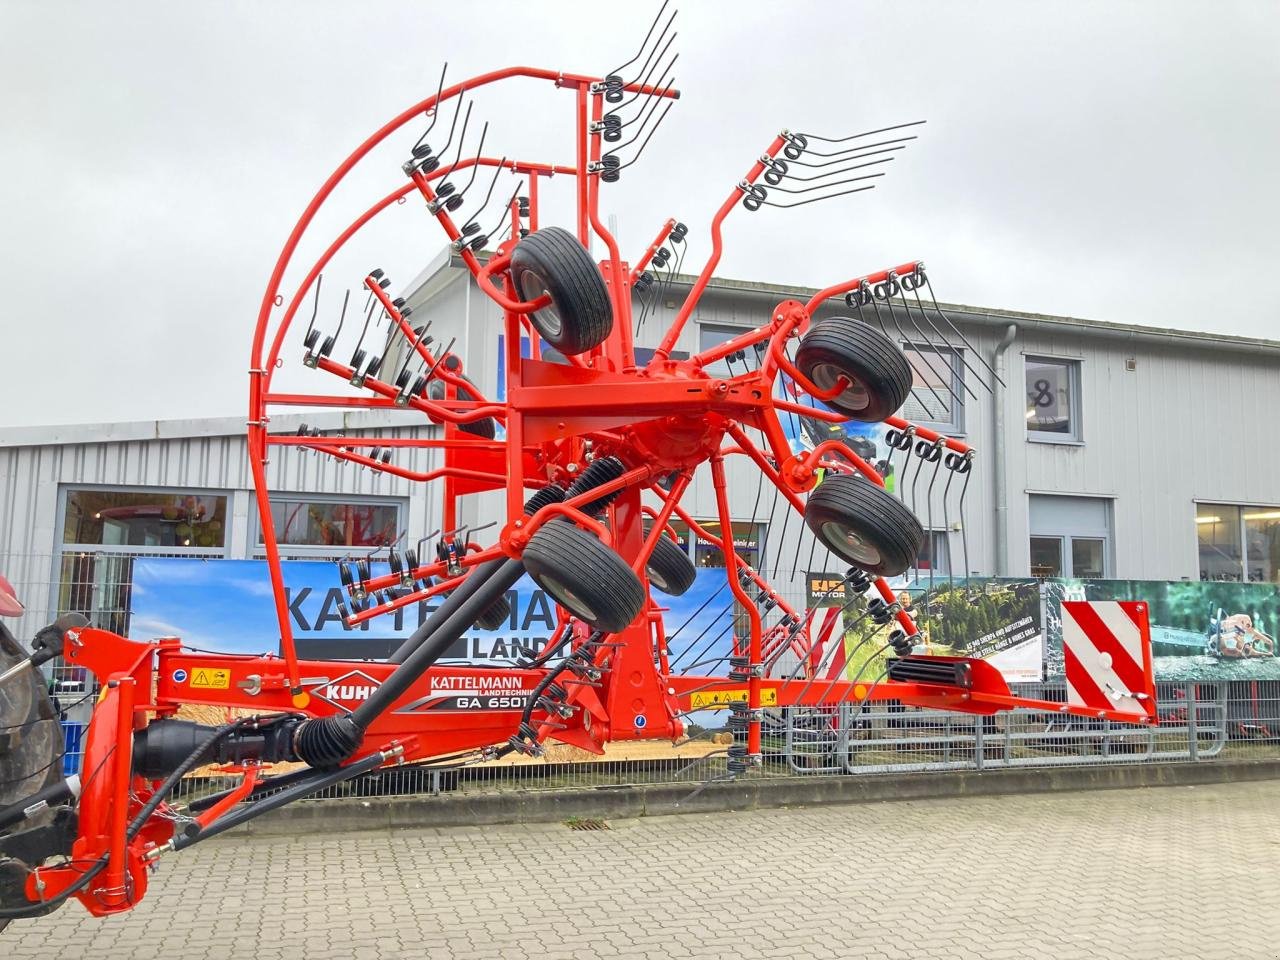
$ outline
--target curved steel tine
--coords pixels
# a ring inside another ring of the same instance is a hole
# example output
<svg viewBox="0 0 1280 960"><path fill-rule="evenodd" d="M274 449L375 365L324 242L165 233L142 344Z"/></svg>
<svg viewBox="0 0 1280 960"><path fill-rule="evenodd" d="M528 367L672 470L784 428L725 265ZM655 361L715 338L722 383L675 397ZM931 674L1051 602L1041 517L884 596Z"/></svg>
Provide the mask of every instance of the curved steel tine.
<svg viewBox="0 0 1280 960"><path fill-rule="evenodd" d="M819 197L811 198L788 204L783 204L777 203L767 200L762 201L763 205L786 209L824 200L859 192L868 191L874 189L874 184L869 186L859 187Z"/></svg>
<svg viewBox="0 0 1280 960"><path fill-rule="evenodd" d="M365 314L365 319L363 327L355 348L357 351L361 349L364 339L368 332L371 321L375 312L372 304Z"/></svg>
<svg viewBox="0 0 1280 960"><path fill-rule="evenodd" d="M899 343L911 343L910 339L905 333L900 325L895 312L890 305L889 316L897 333ZM881 313L879 300L873 298L871 302L878 322L883 330L887 333ZM940 408L946 409L946 404L941 397L933 388L932 384L926 381L924 385L934 397ZM931 374L936 374L935 370L925 362ZM912 364L913 376L913 381L918 370ZM916 389L913 384L912 390Z"/></svg>
<svg viewBox="0 0 1280 960"><path fill-rule="evenodd" d="M986 386L985 382L981 375L971 367L964 357L964 351L959 350L936 325L928 315L921 303L920 308L921 316L933 332L938 335L947 348L954 355L958 356L965 368L970 370L978 379L980 383ZM964 376L960 377L961 384L975 401L979 399L967 382ZM912 316L909 304L901 287L897 295L901 298L909 318ZM911 321L915 326L915 320Z"/></svg>
<svg viewBox="0 0 1280 960"><path fill-rule="evenodd" d="M510 228L510 219L509 214L511 205L516 199L525 185L525 181L520 180L508 201L504 204L502 213L498 222L493 229L495 230L505 222L506 226L502 233L498 235L498 239L505 235L506 230ZM493 230L484 235L493 237Z"/></svg>
<svg viewBox="0 0 1280 960"><path fill-rule="evenodd" d="M658 72L658 76L667 78L658 89L664 93L671 93L671 83L676 79L672 75L671 70L676 64L676 60L680 59L680 51L677 50L671 57L666 66ZM636 115L622 123L620 127L628 127L645 115L645 110L648 110L651 115L653 112L653 104L663 98L654 93L648 93L649 102L636 111ZM619 113L616 109L611 113ZM648 84L648 77L644 80ZM666 54L666 50L663 50L664 54ZM635 96L640 96L638 92ZM642 129L645 124L641 124ZM674 36L671 40L675 40Z"/></svg>
<svg viewBox="0 0 1280 960"><path fill-rule="evenodd" d="M920 350L921 346L932 346L932 344L915 323L913 317L908 310L907 318L916 332L918 338L914 341L904 333L898 321L891 296L885 302L894 325L908 349L915 353L931 377L935 377L944 383L944 387L954 402L958 399L948 382L951 378L951 369L944 367L941 375L925 351ZM925 385L938 403L940 414L949 410L948 406L929 381L925 380ZM914 373L922 373L915 364L911 364ZM879 302L874 300L873 304L879 312ZM930 419L943 420L942 416L928 418Z"/></svg>
<svg viewBox="0 0 1280 960"><path fill-rule="evenodd" d="M487 135L488 122L486 121L482 129L482 133L480 138L475 160L471 165L470 175L466 185L457 193L454 196L459 199L463 198L473 185L477 175L479 164L479 160L482 155L484 143ZM463 143L460 141L460 149Z"/></svg>
<svg viewBox="0 0 1280 960"><path fill-rule="evenodd" d="M924 124L927 120L919 120L863 132L839 138L829 138L806 132L799 134L809 140L816 140L828 143L842 143L882 133Z"/></svg>
<svg viewBox="0 0 1280 960"><path fill-rule="evenodd" d="M462 150L465 142L465 138L474 101L468 101L466 112L465 112L459 141L453 164L449 165L444 172L440 174L441 179L447 178L456 170L460 162ZM449 145L452 141L453 132L451 128L450 138L444 149L447 150ZM455 113L455 123L456 121L456 111Z"/></svg>
<svg viewBox="0 0 1280 960"><path fill-rule="evenodd" d="M403 375L409 370L410 365L415 359L421 362L425 367L425 361L416 349L408 349L400 369L393 383L400 380ZM412 347L421 342L421 337L416 335L412 339L406 334L405 339L410 342L410 346ZM430 325L430 320L423 328L424 333Z"/></svg>
<svg viewBox="0 0 1280 960"><path fill-rule="evenodd" d="M491 199L494 188L499 177L503 171L503 166L506 162L507 157L503 156L497 166L484 199L481 205L472 216L463 225L464 228L474 222L483 212L487 207Z"/></svg>
<svg viewBox="0 0 1280 960"><path fill-rule="evenodd" d="M770 189L791 194L801 194L843 185L843 184L882 177L886 175L883 171L825 183L807 187L793 188L784 187L779 185L770 187Z"/></svg>
<svg viewBox="0 0 1280 960"><path fill-rule="evenodd" d="M465 88L460 90L455 101L455 111L451 122L448 139L444 145L436 155L442 158L451 146L456 129L458 117L461 110L462 103L465 97ZM468 105L468 111L470 107L471 100Z"/></svg>
<svg viewBox="0 0 1280 960"><path fill-rule="evenodd" d="M686 244L682 243L680 252L670 273L667 282L667 291L670 291L681 271L684 258L688 248Z"/></svg>
<svg viewBox="0 0 1280 960"><path fill-rule="evenodd" d="M313 305L313 312L306 331L304 334L304 339L311 334L314 327L318 312L318 307L322 282L323 278L323 273L319 273L317 277Z"/></svg>
<svg viewBox="0 0 1280 960"><path fill-rule="evenodd" d="M639 83L642 87L648 85L654 70L658 67L671 45L678 36L678 31L671 34L663 45L662 41L666 29L655 46L654 50L646 60L644 69L631 83ZM636 91L627 99L619 103L609 112L616 114L627 107L641 96L652 96L652 94L644 94L640 91ZM662 76L666 71L660 71L658 75ZM670 63L666 69L670 70Z"/></svg>
<svg viewBox="0 0 1280 960"><path fill-rule="evenodd" d="M865 152L851 152L823 162L812 163L801 160L790 160L789 163L814 169L818 169L833 166L862 158L905 149L905 145L893 147L887 145L917 139L915 136L901 139L868 144L857 149ZM874 147L885 147L885 149L870 149Z"/></svg>
<svg viewBox="0 0 1280 960"><path fill-rule="evenodd" d="M436 124L439 112L440 97L443 89L443 85L448 66L447 60L443 66L434 103L430 113L431 119L429 125L415 143L412 149L414 151L421 146Z"/></svg>
<svg viewBox="0 0 1280 960"><path fill-rule="evenodd" d="M867 150L871 147L882 147L887 146L891 143L904 143L920 139L913 134L909 137L896 137L891 140L879 140L873 143L859 143L855 146L847 147L842 150L835 150L826 154L819 150L810 150L806 146L804 152L812 156L830 156L841 157L847 154L855 154L860 150Z"/></svg>
<svg viewBox="0 0 1280 960"><path fill-rule="evenodd" d="M619 170L624 169L632 165L637 162L653 135L657 130L674 104L674 100L668 100L657 120L650 128L643 141L632 158L619 166ZM640 131L643 132L643 125Z"/></svg>
<svg viewBox="0 0 1280 960"><path fill-rule="evenodd" d="M349 300L350 291L348 290L344 296L343 306L340 315L339 323L333 335L333 339L335 343L340 334L345 320L345 316Z"/></svg>
<svg viewBox="0 0 1280 960"><path fill-rule="evenodd" d="M894 161L897 157L889 156L841 169L822 172L810 177L799 176L789 172L783 175L782 179L806 182L813 182L827 177L841 175L848 172Z"/></svg>
<svg viewBox="0 0 1280 960"><path fill-rule="evenodd" d="M927 272L924 277L934 309L947 323L952 329L1002 386L1008 386L1005 382L950 318L950 317L941 310L932 289ZM918 297L918 290L915 295Z"/></svg>
<svg viewBox="0 0 1280 960"><path fill-rule="evenodd" d="M436 371L444 361L448 357L453 346L458 338L454 336L432 365L430 369L426 371L425 377L428 382L433 379Z"/></svg>
<svg viewBox="0 0 1280 960"><path fill-rule="evenodd" d="M664 53L663 41L671 27L679 11L674 9L670 17L662 28L654 44L654 48L646 57L644 63L634 79L624 82L624 86L637 83L651 68L650 64L658 50L662 48ZM631 100L621 102L618 106L623 106ZM632 100L639 96L638 92L632 96ZM661 55L657 58L661 60ZM667 44L669 47L670 40Z"/></svg>
<svg viewBox="0 0 1280 960"><path fill-rule="evenodd" d="M418 540L415 547L415 553L419 562L419 566L423 565L423 557L425 556L424 545L433 539L440 535L441 531L438 527L436 530L426 535Z"/></svg>
<svg viewBox="0 0 1280 960"><path fill-rule="evenodd" d="M659 10L653 19L644 39L636 53L631 59L610 71L608 75L619 75L622 70L630 66L637 61L646 48L651 37L654 29L657 25L670 1L671 0L664 0Z"/></svg>

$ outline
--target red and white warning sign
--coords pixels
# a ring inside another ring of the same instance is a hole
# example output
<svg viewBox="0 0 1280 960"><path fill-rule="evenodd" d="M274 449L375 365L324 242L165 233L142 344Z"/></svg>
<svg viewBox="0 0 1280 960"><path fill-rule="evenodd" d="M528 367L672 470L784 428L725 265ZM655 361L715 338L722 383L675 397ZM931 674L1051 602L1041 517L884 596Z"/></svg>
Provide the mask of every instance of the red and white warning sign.
<svg viewBox="0 0 1280 960"><path fill-rule="evenodd" d="M1139 722L1155 721L1156 708L1147 603L1140 601L1064 601L1062 605L1063 638L1068 702L1073 705L1122 714Z"/></svg>

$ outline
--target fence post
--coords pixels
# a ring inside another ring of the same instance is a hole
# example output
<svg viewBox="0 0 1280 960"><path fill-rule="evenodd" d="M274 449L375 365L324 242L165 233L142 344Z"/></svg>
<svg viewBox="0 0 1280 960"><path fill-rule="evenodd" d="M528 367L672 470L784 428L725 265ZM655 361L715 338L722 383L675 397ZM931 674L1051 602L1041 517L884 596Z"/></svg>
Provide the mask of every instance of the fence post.
<svg viewBox="0 0 1280 960"><path fill-rule="evenodd" d="M974 728L975 767L979 772L985 768L985 726L986 716L981 714L972 714L972 721Z"/></svg>
<svg viewBox="0 0 1280 960"><path fill-rule="evenodd" d="M1192 761L1197 761L1199 757L1198 740L1198 717L1197 684L1193 682L1186 683L1185 697L1188 713L1187 728L1189 756Z"/></svg>

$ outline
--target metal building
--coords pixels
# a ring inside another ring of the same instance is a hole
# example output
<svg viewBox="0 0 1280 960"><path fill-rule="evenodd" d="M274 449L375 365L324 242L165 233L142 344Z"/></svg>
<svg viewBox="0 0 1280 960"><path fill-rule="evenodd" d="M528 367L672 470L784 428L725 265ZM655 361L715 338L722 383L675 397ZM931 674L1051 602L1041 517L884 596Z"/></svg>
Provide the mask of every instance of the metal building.
<svg viewBox="0 0 1280 960"><path fill-rule="evenodd" d="M917 367L918 384L903 414L964 439L979 451L962 512L936 491L919 490L914 507L933 533L920 566L936 573L1280 581L1280 455L1268 440L1267 420L1280 405L1280 343L943 304L958 333L955 349L925 346L906 330L899 339ZM0 429L0 570L23 589L30 613L18 633L27 636L62 610L83 609L105 626L124 626L131 557L148 554L250 559L262 555L241 417L227 419ZM409 545L439 532L437 491L290 448L274 448L268 474L285 556L335 559L368 552L399 537ZM431 322L430 335L465 359L466 371L490 397L501 391L502 317L459 262L442 253L405 293L417 324ZM745 461L730 468L735 541L748 561L799 596L806 573L838 567ZM712 282L676 348L691 354L764 322L779 300L810 297L812 290L721 279ZM308 417L312 428L385 436L439 429L406 413L361 412ZM654 348L691 280L677 277L637 331L640 350ZM708 479L699 476L684 503L691 515L714 524L715 506ZM475 527L499 518L497 497L477 497L460 521ZM406 451L403 467L430 470L430 452ZM991 392L976 388L976 377L990 366L1001 376ZM689 544L698 565L720 565L714 552ZM293 432L299 420L280 416L272 431ZM832 301L821 314L846 312L844 303Z"/></svg>
<svg viewBox="0 0 1280 960"><path fill-rule="evenodd" d="M940 491L934 490L932 523L927 520L928 498L919 490L915 512L935 533L936 569L985 575L1094 576L1131 579L1220 579L1280 582L1280 455L1267 440L1269 418L1280 406L1280 342L945 304L941 308L955 325L954 350L932 347L904 321L888 330L911 356L918 383L903 415L969 442L978 452L962 525L953 513L944 523ZM468 374L490 395L499 389L502 320L499 308L477 291L461 261L440 257L410 286L415 325L431 320L431 334L466 358ZM693 354L768 321L773 306L786 299L808 300L814 289L714 278L676 347ZM801 525L767 501L753 509L758 474L739 465L732 475L734 522L759 523L769 572L803 574L813 545ZM636 332L638 359L656 346L694 278L679 276ZM691 489L691 514L715 517L714 499L704 476ZM843 301L830 301L817 315L848 313ZM976 386L980 376L993 385L991 393ZM940 380L950 378L953 400Z"/></svg>

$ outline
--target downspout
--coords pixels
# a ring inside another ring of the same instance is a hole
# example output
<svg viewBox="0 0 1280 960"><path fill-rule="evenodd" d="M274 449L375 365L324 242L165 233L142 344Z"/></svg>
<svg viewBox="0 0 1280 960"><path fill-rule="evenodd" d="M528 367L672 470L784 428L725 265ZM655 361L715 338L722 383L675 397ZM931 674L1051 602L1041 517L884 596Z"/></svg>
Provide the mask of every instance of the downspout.
<svg viewBox="0 0 1280 960"><path fill-rule="evenodd" d="M1007 576L1009 569L1008 528L1008 509L1006 433L1006 388L1002 381L1007 382L1005 356L1008 349L1015 341L1018 331L1017 323L1009 323L1003 337L994 350L994 364L996 377L993 387L994 419L993 452L995 515L995 576Z"/></svg>

